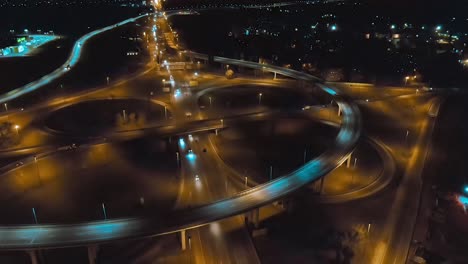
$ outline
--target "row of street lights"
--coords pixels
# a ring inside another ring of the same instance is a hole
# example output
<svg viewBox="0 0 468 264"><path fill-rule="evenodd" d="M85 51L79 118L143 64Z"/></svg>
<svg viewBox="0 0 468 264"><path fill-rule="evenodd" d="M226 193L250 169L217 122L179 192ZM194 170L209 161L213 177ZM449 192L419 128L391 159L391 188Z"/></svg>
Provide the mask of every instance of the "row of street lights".
<svg viewBox="0 0 468 264"><path fill-rule="evenodd" d="M259 93L258 96L258 104L261 105L262 98L263 94L261 93ZM210 95L208 98L210 107L212 107L212 98Z"/></svg>

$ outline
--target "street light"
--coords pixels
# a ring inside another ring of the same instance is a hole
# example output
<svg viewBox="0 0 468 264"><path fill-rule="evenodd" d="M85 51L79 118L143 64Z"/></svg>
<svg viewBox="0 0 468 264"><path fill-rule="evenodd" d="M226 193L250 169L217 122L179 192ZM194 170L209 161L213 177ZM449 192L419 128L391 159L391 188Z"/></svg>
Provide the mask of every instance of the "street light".
<svg viewBox="0 0 468 264"><path fill-rule="evenodd" d="M16 131L17 135L19 135L19 130L20 126L19 125L15 125L14 127Z"/></svg>
<svg viewBox="0 0 468 264"><path fill-rule="evenodd" d="M35 223L36 224L38 224L37 216L35 208L33 206L32 210L33 216Z"/></svg>
<svg viewBox="0 0 468 264"><path fill-rule="evenodd" d="M409 131L407 128L406 133L405 140L405 144L408 145L408 141Z"/></svg>
<svg viewBox="0 0 468 264"><path fill-rule="evenodd" d="M40 184L42 184L40 173L38 162L37 156L34 156L34 161L36 165L36 168L37 174Z"/></svg>
<svg viewBox="0 0 468 264"><path fill-rule="evenodd" d="M259 93L258 95L259 99L259 106L261 104L262 94L263 93Z"/></svg>
<svg viewBox="0 0 468 264"><path fill-rule="evenodd" d="M104 220L107 220L107 215L106 208L104 203L102 203L102 208L103 212Z"/></svg>
<svg viewBox="0 0 468 264"><path fill-rule="evenodd" d="M468 185L465 185L464 187L464 191L467 195L468 193Z"/></svg>
<svg viewBox="0 0 468 264"><path fill-rule="evenodd" d="M406 86L408 81L410 78L411 77L407 76L405 78L405 86Z"/></svg>

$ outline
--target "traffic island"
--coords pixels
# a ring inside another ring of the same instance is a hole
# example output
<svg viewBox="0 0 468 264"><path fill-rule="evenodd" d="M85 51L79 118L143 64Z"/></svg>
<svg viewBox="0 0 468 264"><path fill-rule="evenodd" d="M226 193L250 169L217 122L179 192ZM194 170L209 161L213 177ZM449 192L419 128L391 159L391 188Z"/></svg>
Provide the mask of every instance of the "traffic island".
<svg viewBox="0 0 468 264"><path fill-rule="evenodd" d="M103 135L110 133L146 128L162 122L169 118L170 114L169 110L164 106L155 103L151 100L110 98L112 99L101 99L81 102L55 110L46 117L44 121L44 125L47 130L60 134L68 134L80 136L92 136Z"/></svg>
<svg viewBox="0 0 468 264"><path fill-rule="evenodd" d="M172 210L177 196L179 181L177 177L177 167L174 155L175 151L175 146L162 139L148 138L140 139L116 144L72 145L65 149L32 158L28 158L14 164L0 178L0 209L11 212L0 219L0 224L67 223L74 223L88 221L112 219L122 217L131 217L142 215L163 216Z"/></svg>
<svg viewBox="0 0 468 264"><path fill-rule="evenodd" d="M307 161L316 157L325 151L328 145L332 143L337 131L335 128L301 118L280 118L257 121L247 121L222 131L216 136L211 137L214 146L219 156L228 166L233 168L243 178L248 176L248 182L260 184L276 178L294 170L304 164L304 157Z"/></svg>
<svg viewBox="0 0 468 264"><path fill-rule="evenodd" d="M264 183L291 172L323 153L332 142L336 132L336 128L321 123L298 119L280 119L275 121L269 120L245 123L232 128L226 129L211 137L211 141L216 152L220 159L231 171L238 186L242 188L252 187L256 185ZM340 166L321 179L308 186L309 199L320 202L327 203L343 202L366 197L374 194L382 190L389 185L393 178L395 171L395 163L393 158L385 145L376 139L367 139L360 142L350 157Z"/></svg>
<svg viewBox="0 0 468 264"><path fill-rule="evenodd" d="M228 115L234 111L237 113L246 113L260 110L271 109L300 109L305 106L317 105L318 102L314 96L303 91L294 88L291 83L273 83L261 84L253 85L219 85L219 87L215 85L202 91L198 100L198 104L201 111L212 116L219 116Z"/></svg>

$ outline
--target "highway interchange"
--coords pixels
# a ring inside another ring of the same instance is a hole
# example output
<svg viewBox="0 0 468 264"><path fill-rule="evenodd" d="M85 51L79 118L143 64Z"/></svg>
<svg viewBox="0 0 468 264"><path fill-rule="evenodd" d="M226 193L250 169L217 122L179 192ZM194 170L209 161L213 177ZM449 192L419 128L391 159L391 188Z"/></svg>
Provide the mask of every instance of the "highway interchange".
<svg viewBox="0 0 468 264"><path fill-rule="evenodd" d="M340 130L333 145L324 153L293 172L266 183L238 192L239 188L225 180L226 169L221 166L215 155L203 155L203 149L210 145L209 134L201 133L196 135L197 141L189 144L195 155L196 162L188 155L181 158L181 172L183 183L178 196L176 210L170 214L166 220L157 218L148 217L113 219L73 224L40 224L0 227L0 248L4 250L29 250L60 247L93 245L106 242L185 232L190 233L189 243L198 254L191 256L196 263L209 263L215 259L236 263L245 263L258 262L258 257L245 229L243 219L234 217L261 207L267 207L274 202L319 179L343 163L354 149L361 135L362 121L361 113L355 101L340 89L324 83L320 79L310 75L281 67L214 56L213 62L223 65L234 65L244 68L261 70L315 85L324 91L337 103L342 114L340 121ZM166 105L171 111L173 118L165 123L125 132L117 132L90 140L87 144L99 144L151 134L166 137L180 135L184 142L189 140L185 135L197 132L219 130L229 127L231 118L227 115L224 119L204 117L195 103L199 94L195 93ZM421 172L427 152L434 119L428 119L420 128L421 132L411 156L409 165L397 194L398 199L391 209L396 217L402 216L412 218L416 218L417 199L407 198L408 195L418 195L413 190L418 187L415 181ZM392 217L388 221L382 241L388 241L377 245L373 263L403 263L411 240L411 225L396 225L399 220ZM67 62L55 71L39 80L0 96L0 102L4 103L40 88L52 80L57 79L66 74L79 62L80 56L87 40L94 36L122 25L153 16L146 14L87 34L77 41ZM88 95L79 95L60 102L52 100L38 108L48 112L55 108L89 99ZM207 241L214 228L220 241L204 244L211 247L211 250L201 248L202 243L190 242L196 239ZM42 152L37 153L37 149L30 145L31 152L40 157L57 154L56 147L45 146ZM190 51L183 51L183 57L207 61L208 56ZM262 118L263 113L235 116L231 119ZM184 74L173 71L174 83L182 82ZM238 227L244 233L232 235L220 235ZM204 175L199 181L193 181L193 174ZM408 207L401 205L409 199L415 204ZM23 162L35 162L34 157L27 157ZM186 112L192 113L195 118L187 120ZM158 20L166 21L163 15L159 15ZM273 80L265 80L266 84L271 84ZM186 149L181 145L181 155ZM439 100L430 102L439 105ZM212 256L207 256L205 252L211 252ZM180 11L173 11L174 16ZM11 119L14 113L9 113ZM210 148L209 153L215 152ZM99 90L92 92L99 94ZM235 249L229 247L237 245Z"/></svg>

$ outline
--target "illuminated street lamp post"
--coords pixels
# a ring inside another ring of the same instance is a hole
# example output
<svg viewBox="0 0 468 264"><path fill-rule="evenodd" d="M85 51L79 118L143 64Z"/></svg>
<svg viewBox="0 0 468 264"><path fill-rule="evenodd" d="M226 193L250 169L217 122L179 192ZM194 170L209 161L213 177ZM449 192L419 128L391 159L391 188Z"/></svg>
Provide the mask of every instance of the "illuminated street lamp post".
<svg viewBox="0 0 468 264"><path fill-rule="evenodd" d="M270 174L269 172L270 176L270 182L272 180L273 174L273 167L274 166L270 165L270 171L269 169Z"/></svg>
<svg viewBox="0 0 468 264"><path fill-rule="evenodd" d="M224 120L223 119L219 120L221 121L221 126L224 127Z"/></svg>
<svg viewBox="0 0 468 264"><path fill-rule="evenodd" d="M405 86L406 86L408 81L410 78L411 77L407 76L405 78Z"/></svg>
<svg viewBox="0 0 468 264"><path fill-rule="evenodd" d="M259 93L258 95L259 101L259 105L261 105L262 93Z"/></svg>
<svg viewBox="0 0 468 264"><path fill-rule="evenodd" d="M408 147L408 142L409 130L406 130L405 143Z"/></svg>
<svg viewBox="0 0 468 264"><path fill-rule="evenodd" d="M19 127L20 129L19 125L15 125L14 127L16 131L17 135L18 137L19 135Z"/></svg>
<svg viewBox="0 0 468 264"><path fill-rule="evenodd" d="M4 103L5 112L6 111L8 111L8 108L7 103Z"/></svg>
<svg viewBox="0 0 468 264"><path fill-rule="evenodd" d="M40 183L42 186L42 184L40 173L40 169L39 168L37 156L34 156L34 163L35 161L37 175Z"/></svg>
<svg viewBox="0 0 468 264"><path fill-rule="evenodd" d="M106 77L107 85L109 85L110 81L110 77L108 76Z"/></svg>
<svg viewBox="0 0 468 264"><path fill-rule="evenodd" d="M37 223L38 225L38 222L35 208L32 208L33 217L36 225Z"/></svg>
<svg viewBox="0 0 468 264"><path fill-rule="evenodd" d="M107 215L105 205L106 204L102 203L102 207L104 218L104 220L107 220Z"/></svg>

